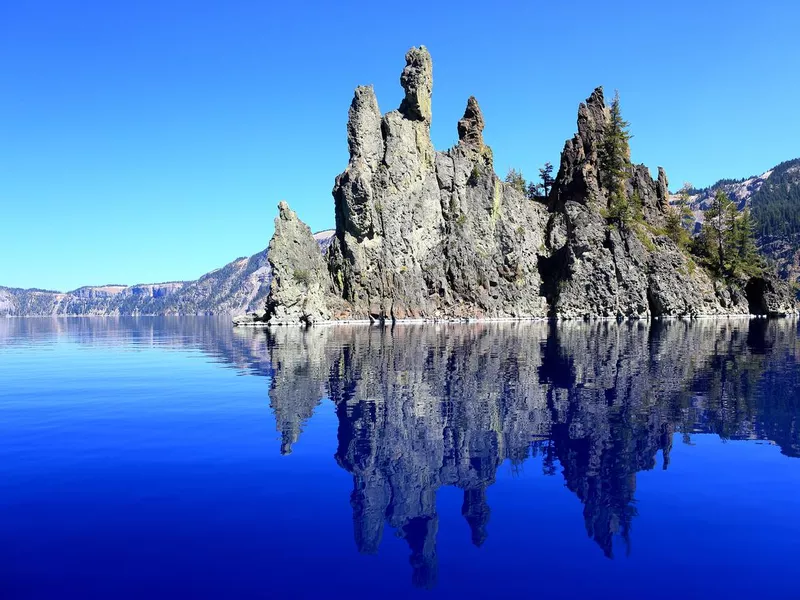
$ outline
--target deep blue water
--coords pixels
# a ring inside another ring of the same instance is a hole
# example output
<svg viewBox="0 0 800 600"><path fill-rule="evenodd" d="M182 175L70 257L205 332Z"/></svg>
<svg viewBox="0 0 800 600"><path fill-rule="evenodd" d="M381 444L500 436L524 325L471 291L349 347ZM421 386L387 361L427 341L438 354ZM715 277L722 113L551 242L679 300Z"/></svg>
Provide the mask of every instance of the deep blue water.
<svg viewBox="0 0 800 600"><path fill-rule="evenodd" d="M653 324L638 323L399 326L392 329L341 326L267 331L230 329L227 320L208 318L0 319L0 598L240 598L383 597L800 598L800 350L796 321L730 320Z"/></svg>

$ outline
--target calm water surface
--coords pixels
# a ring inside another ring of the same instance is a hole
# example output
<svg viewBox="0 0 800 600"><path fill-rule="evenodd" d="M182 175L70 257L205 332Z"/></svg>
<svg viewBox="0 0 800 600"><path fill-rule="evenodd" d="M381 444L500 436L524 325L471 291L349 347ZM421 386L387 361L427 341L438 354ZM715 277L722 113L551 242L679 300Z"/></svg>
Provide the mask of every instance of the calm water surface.
<svg viewBox="0 0 800 600"><path fill-rule="evenodd" d="M728 320L652 325L641 323L400 326L393 329L337 326L302 330L232 330L226 320L208 318L0 319L0 598L392 598L397 597L800 598L800 347L797 321Z"/></svg>

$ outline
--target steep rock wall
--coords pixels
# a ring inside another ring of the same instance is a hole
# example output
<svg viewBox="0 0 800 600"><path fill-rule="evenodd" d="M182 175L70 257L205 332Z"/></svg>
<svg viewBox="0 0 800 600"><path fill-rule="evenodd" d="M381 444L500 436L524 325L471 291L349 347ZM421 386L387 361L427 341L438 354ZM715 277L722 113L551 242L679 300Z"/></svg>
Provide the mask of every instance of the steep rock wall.
<svg viewBox="0 0 800 600"><path fill-rule="evenodd" d="M372 87L358 87L349 111L348 132L350 162L334 186L337 234L329 255L332 280L339 294L350 304L352 317L378 319L420 317L529 317L546 315L546 303L540 293L541 282L536 265L535 250L542 246L546 208L528 201L523 194L500 181L494 174L491 149L482 142L483 117L476 99L469 98L463 119L458 122L459 144L446 152L435 152L430 139L432 75L432 63L427 50L423 47L410 49L400 81L406 93L399 109L381 116Z"/></svg>

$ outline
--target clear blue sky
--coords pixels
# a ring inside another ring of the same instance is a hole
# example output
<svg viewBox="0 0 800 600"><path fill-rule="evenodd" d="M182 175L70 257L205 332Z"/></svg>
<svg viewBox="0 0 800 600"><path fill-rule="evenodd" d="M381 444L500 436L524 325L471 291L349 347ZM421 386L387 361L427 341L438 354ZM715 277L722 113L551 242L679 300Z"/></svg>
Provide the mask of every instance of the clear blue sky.
<svg viewBox="0 0 800 600"><path fill-rule="evenodd" d="M0 285L68 290L86 284L150 282L191 278L267 246L278 201L285 198L315 231L334 226L331 187L347 163L346 115L355 85L374 83L382 112L396 108L403 94L398 82L406 49L425 43L434 58L433 139L440 150L456 142L456 125L469 95L477 96L486 117L485 139L493 147L497 173L517 166L530 178L547 159L557 164L563 141L574 133L577 105L598 85L620 90L624 115L632 124L633 161L666 168L674 189L687 180L703 186L723 177L743 177L800 155L799 2L563 2L299 3L225 1L47 2L32 0L0 4Z"/></svg>

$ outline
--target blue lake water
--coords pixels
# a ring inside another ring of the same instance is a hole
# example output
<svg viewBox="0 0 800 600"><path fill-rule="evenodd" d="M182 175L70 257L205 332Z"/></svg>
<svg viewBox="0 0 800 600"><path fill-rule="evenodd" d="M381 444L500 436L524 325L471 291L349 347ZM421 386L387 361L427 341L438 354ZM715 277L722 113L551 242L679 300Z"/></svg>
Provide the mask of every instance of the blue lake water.
<svg viewBox="0 0 800 600"><path fill-rule="evenodd" d="M0 599L385 597L800 598L800 350L797 321L702 320L698 322L565 324L402 325L392 329L338 326L268 331L230 328L227 320L211 318L0 319Z"/></svg>

